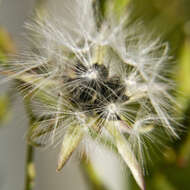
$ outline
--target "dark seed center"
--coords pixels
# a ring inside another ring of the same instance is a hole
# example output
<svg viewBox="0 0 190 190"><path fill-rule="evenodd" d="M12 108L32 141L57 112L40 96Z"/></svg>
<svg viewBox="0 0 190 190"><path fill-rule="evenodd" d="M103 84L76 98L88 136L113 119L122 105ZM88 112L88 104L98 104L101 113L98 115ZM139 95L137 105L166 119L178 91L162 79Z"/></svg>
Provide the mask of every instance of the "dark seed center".
<svg viewBox="0 0 190 190"><path fill-rule="evenodd" d="M69 89L71 103L75 104L80 109L83 111L96 112L96 114L100 115L104 110L101 111L101 109L109 103L112 102L114 103L119 102L123 102L128 101L129 97L125 95L126 88L122 83L120 77L116 76L109 78L109 72L107 68L103 65L100 65L96 63L94 64L89 68L80 63L79 63L74 67L74 72L76 77L68 80L71 83L76 84L76 86L69 85L73 87ZM95 110L99 110L100 111L93 111ZM95 73L90 73L90 72L94 72Z"/></svg>

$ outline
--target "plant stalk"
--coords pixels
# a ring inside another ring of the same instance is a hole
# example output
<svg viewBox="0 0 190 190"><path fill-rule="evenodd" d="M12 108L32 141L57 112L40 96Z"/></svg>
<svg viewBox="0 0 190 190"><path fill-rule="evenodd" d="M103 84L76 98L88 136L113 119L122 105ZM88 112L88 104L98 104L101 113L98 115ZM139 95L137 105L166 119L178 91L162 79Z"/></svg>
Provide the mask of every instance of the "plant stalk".
<svg viewBox="0 0 190 190"><path fill-rule="evenodd" d="M92 164L90 160L87 161L86 158L86 156L84 155L81 162L81 168L85 178L87 182L87 184L91 190L108 190L99 176L95 170L93 165Z"/></svg>
<svg viewBox="0 0 190 190"><path fill-rule="evenodd" d="M23 189L28 190L32 190L34 187L35 173L35 169L33 161L34 157L34 148L29 144L27 144L26 157L25 175L25 188Z"/></svg>

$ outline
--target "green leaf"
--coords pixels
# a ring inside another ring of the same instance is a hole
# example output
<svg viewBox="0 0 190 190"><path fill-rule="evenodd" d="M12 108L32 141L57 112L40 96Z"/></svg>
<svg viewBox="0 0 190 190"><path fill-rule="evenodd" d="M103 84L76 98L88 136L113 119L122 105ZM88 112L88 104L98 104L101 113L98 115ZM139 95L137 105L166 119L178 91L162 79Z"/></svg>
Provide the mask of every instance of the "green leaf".
<svg viewBox="0 0 190 190"><path fill-rule="evenodd" d="M0 51L0 64L3 63L5 63L7 59L5 55Z"/></svg>
<svg viewBox="0 0 190 190"><path fill-rule="evenodd" d="M114 125L110 124L111 125L107 126L107 129L112 136L114 137L117 148L119 153L122 157L125 162L131 171L137 183L142 190L146 189L145 188L145 186L142 171L140 166L132 150L130 145L126 140L122 134L120 132Z"/></svg>
<svg viewBox="0 0 190 190"><path fill-rule="evenodd" d="M77 147L80 142L81 141L84 134L84 131L82 127L80 126L72 126L67 129L69 130L67 130L63 140L61 150L59 156L58 162L57 171L60 171L66 163L74 151Z"/></svg>
<svg viewBox="0 0 190 190"><path fill-rule="evenodd" d="M125 15L126 8L130 1L131 0L114 0L114 9L116 13L119 17L123 15L124 13Z"/></svg>
<svg viewBox="0 0 190 190"><path fill-rule="evenodd" d="M176 190L175 186L167 179L167 177L160 173L157 173L153 179L152 181L155 189L156 190L164 189L165 190Z"/></svg>
<svg viewBox="0 0 190 190"><path fill-rule="evenodd" d="M184 166L182 165L187 165L187 164L190 160L190 133L189 131L185 141L182 145L180 151L178 155L178 164Z"/></svg>
<svg viewBox="0 0 190 190"><path fill-rule="evenodd" d="M181 56L180 56L178 72L177 79L179 82L179 91L183 94L183 98L180 100L184 105L185 107L186 103L186 100L190 99L190 52L190 40L187 39L184 44L181 51ZM181 97L180 95L179 99Z"/></svg>
<svg viewBox="0 0 190 190"><path fill-rule="evenodd" d="M11 38L6 30L2 28L0 28L0 50L5 53L15 53L16 51L16 50Z"/></svg>

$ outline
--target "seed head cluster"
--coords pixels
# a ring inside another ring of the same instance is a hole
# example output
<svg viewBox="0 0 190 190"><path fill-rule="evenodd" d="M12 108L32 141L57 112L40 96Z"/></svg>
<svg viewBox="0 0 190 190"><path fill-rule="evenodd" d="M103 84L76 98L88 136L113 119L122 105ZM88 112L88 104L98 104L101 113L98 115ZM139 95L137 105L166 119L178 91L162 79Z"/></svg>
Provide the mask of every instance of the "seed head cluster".
<svg viewBox="0 0 190 190"><path fill-rule="evenodd" d="M26 97L30 97L31 105L36 122L29 132L29 138L32 143L38 145L57 144L62 142L62 147L59 159L58 170L60 170L78 145L86 138L98 140L101 139L111 139L112 143L117 147L119 153L131 170L139 186L144 189L141 173L138 164L138 158L142 163L144 159L143 147L146 146L144 139L151 141L156 144L155 136L159 136L161 130L172 136L177 136L173 125L175 122L173 116L175 100L170 93L174 87L173 83L169 80L170 72L168 69L169 58L168 53L168 45L162 42L158 39L153 40L150 34L138 23L131 24L129 15L119 20L110 14L98 26L93 10L93 1L89 0L71 1L66 1L62 11L63 15L46 14L42 17L37 15L34 22L25 24L29 31L32 48L24 50L19 59L17 58L9 63L5 68L11 74L10 78L17 79L21 81L20 89Z"/></svg>
<svg viewBox="0 0 190 190"><path fill-rule="evenodd" d="M64 77L63 82L68 92L68 99L72 105L80 111L85 113L92 117L115 119L121 120L117 112L117 108L116 104L122 104L126 102L129 98L126 94L126 88L124 83L119 76L116 75L112 77L109 76L109 70L104 65L93 62L91 66L87 67L81 63L77 63L74 67L73 71L74 75L73 78L66 76Z"/></svg>

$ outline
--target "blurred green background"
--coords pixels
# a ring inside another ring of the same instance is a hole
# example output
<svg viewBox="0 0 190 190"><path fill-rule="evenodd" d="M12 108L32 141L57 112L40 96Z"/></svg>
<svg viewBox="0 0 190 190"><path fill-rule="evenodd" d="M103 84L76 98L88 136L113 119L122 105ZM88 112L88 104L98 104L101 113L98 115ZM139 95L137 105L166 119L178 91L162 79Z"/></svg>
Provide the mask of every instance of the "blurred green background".
<svg viewBox="0 0 190 190"><path fill-rule="evenodd" d="M169 42L170 54L174 60L171 66L176 71L173 77L175 81L176 79L178 92L177 99L182 106L182 108L177 117L181 117L184 127L181 131L180 135L180 139L171 142L169 148L166 148L164 153L158 160L156 157L152 159L154 163L149 165L148 173L145 178L146 184L148 190L190 190L190 184L189 182L190 178L190 0L119 0L114 0L116 12L120 12L129 2L128 6L132 7L134 19L140 19L150 33L153 31L165 41ZM43 6L42 4L44 0L39 1L5 0L0 1L0 64L7 61L8 54L16 52L20 45L21 41L23 41L22 37L19 37L23 30L22 27L24 21L32 12L35 6ZM76 186L69 185L72 181L71 179L65 186L60 182L55 182L54 186L50 185L56 190L61 189L68 189L73 190L77 188L83 190L83 189L104 190L108 189L123 190L136 190L138 188L132 176L130 175L123 176L124 184L122 187L118 184L113 187L106 185L93 185L93 183L105 184L104 180L101 178L99 182L93 181L93 178L87 180L92 180L91 186L87 186L88 183L81 179L82 173L79 172L76 176ZM10 94L10 90L5 90L6 88L1 87L0 100L0 126L2 126L0 133L3 133L0 138L7 138L3 136L7 133L3 131L6 126L11 127L7 123L14 118L14 110L11 105L12 101ZM5 190L20 189L23 183L22 179L24 174L21 171L21 177L16 179L21 181L21 185L15 187L8 185L2 185L4 183L0 178L0 189ZM8 155L6 152L6 140L1 140L0 154ZM0 177L6 175L1 179L11 176L12 167L8 173L6 169L0 170ZM40 178L43 182L37 180L38 184L42 183L46 184L46 180L54 175L54 173L46 174L46 178L42 177ZM104 11L107 2L112 0L99 0ZM41 190L49 188L44 185L36 185ZM72 162L67 170L77 170L72 168ZM40 175L44 175L40 168L36 170L41 172ZM24 140L18 142L23 146ZM9 151L13 151L10 144L9 147ZM22 161L24 161L24 155L22 152ZM6 166L15 167L8 163ZM23 170L23 168L17 168L17 170ZM44 158L39 159L42 163ZM15 159L20 159L16 155ZM25 121L25 125L27 125L27 121ZM42 164L38 164L39 168ZM12 129L8 131L11 133ZM70 177L76 172L72 173ZM10 124L13 125L14 121ZM51 172L52 168L48 171ZM116 183L120 183L118 180Z"/></svg>

